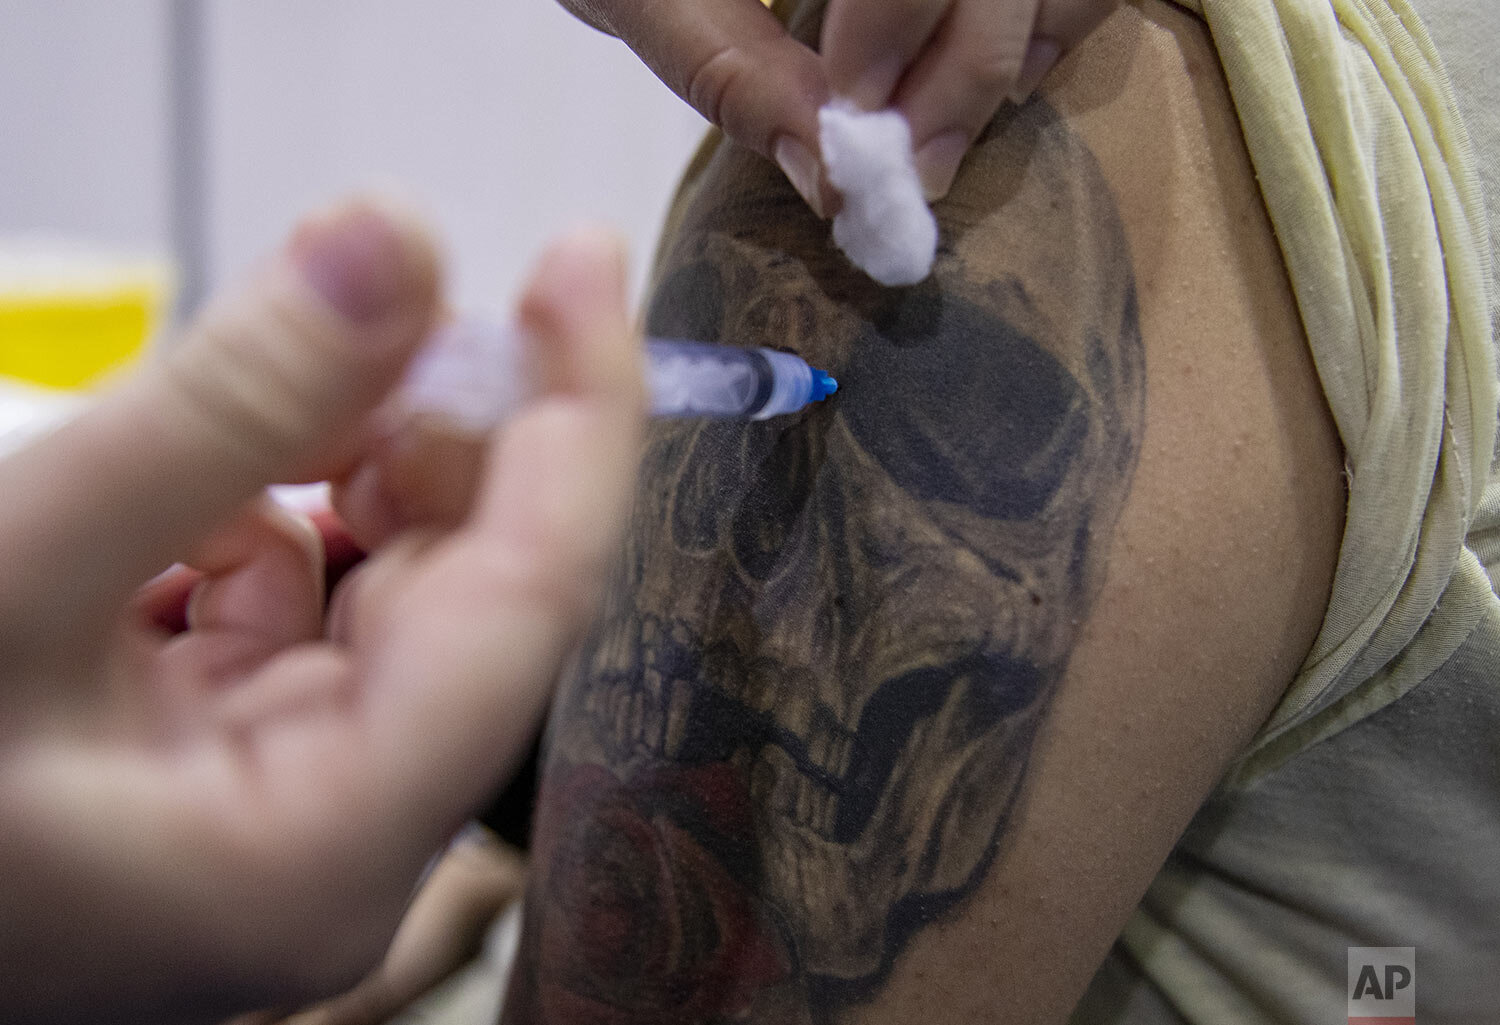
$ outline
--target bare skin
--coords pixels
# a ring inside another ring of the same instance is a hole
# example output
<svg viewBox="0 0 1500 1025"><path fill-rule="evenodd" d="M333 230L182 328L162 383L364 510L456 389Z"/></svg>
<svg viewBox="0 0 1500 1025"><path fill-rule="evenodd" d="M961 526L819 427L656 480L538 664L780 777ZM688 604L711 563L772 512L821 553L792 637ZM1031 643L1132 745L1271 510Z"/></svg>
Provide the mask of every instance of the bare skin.
<svg viewBox="0 0 1500 1025"><path fill-rule="evenodd" d="M833 214L838 200L818 159L818 108L835 95L869 110L897 106L911 123L916 167L930 200L946 195L963 155L1007 96L1023 101L1064 52L1076 45L1116 7L1119 0L831 0L820 34L792 35L766 6L790 10L796 4L779 0L774 5L740 0L560 0L578 18L625 41L666 84L737 143L776 161L794 186L821 217Z"/></svg>
<svg viewBox="0 0 1500 1025"><path fill-rule="evenodd" d="M641 413L640 349L630 328L619 244L594 232L577 235L553 248L526 289L517 316L533 333L539 395L491 438L476 499L458 523L412 523L339 584L326 617L318 532L260 497L268 482L353 474L370 458L377 409L434 322L441 280L434 243L418 222L364 199L312 219L245 285L216 302L163 359L146 365L55 432L1 461L0 587L0 1018L7 1022L213 1022L248 1008L304 1003L349 988L386 949L425 865L527 750L563 663L596 609L628 507ZM384 982L407 986L412 969L400 969ZM436 909L420 901L413 929Z"/></svg>
<svg viewBox="0 0 1500 1025"><path fill-rule="evenodd" d="M1125 8L1057 69L1030 104L998 114L938 208L943 241L934 280L909 290L883 292L850 268L768 161L724 143L699 162L663 245L650 329L796 350L846 380L837 402L772 425L659 425L651 432L621 579L602 624L555 705L521 959L506 1022L1064 1021L1180 831L1276 702L1314 639L1326 603L1342 525L1341 455L1218 68L1202 24L1162 3ZM818 20L805 12L791 28L811 38Z"/></svg>

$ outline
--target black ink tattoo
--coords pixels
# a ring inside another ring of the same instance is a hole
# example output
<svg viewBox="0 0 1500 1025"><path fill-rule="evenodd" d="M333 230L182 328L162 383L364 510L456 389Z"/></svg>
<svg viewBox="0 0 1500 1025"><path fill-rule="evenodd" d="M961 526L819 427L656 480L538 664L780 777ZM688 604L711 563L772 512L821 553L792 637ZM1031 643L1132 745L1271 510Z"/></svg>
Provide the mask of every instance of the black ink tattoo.
<svg viewBox="0 0 1500 1025"><path fill-rule="evenodd" d="M1108 191L1090 155L1045 104L1035 102L993 124L942 212L943 241L934 278L912 289L881 290L847 266L791 191L755 156L722 146L696 184L679 232L666 245L648 326L657 334L791 349L834 372L844 386L835 401L774 422L658 424L651 434L620 585L556 707L535 840L535 874L507 1021L611 1023L828 1020L838 1009L874 996L910 937L971 894L994 857L1023 781L1033 738L1086 617L1133 471L1143 425L1144 369L1129 251Z"/></svg>

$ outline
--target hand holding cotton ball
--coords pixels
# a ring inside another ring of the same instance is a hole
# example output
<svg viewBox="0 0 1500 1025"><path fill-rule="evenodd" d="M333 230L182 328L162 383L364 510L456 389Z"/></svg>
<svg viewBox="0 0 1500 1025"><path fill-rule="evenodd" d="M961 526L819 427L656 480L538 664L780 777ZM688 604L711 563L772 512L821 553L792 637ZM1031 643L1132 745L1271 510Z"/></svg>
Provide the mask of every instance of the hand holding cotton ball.
<svg viewBox="0 0 1500 1025"><path fill-rule="evenodd" d="M891 286L914 285L929 276L934 261L938 234L935 220L926 202L913 157L911 132L904 115L893 109L865 112L844 101L833 101L819 111L821 149L830 182L843 194L843 207L833 220L833 239L850 260L881 284Z"/></svg>

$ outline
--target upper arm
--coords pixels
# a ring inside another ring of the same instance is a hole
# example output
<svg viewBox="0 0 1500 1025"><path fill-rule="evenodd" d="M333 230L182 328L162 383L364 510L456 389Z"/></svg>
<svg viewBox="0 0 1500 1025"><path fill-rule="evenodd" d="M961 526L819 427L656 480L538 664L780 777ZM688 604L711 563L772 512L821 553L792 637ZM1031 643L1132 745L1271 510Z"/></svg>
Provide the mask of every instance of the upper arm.
<svg viewBox="0 0 1500 1025"><path fill-rule="evenodd" d="M707 165L664 252L648 325L654 333L793 348L841 379L836 402L767 424L663 423L651 432L621 583L555 710L535 844L535 876L510 1016L553 1021L858 1020L1061 1020L1185 823L1269 711L1314 638L1326 598L1342 522L1340 459L1271 236L1206 39L1193 21L1166 10L1127 8L1053 76L1040 101L999 116L939 211L944 237L934 278L915 289L883 290L850 271L789 188L756 156L724 146Z"/></svg>

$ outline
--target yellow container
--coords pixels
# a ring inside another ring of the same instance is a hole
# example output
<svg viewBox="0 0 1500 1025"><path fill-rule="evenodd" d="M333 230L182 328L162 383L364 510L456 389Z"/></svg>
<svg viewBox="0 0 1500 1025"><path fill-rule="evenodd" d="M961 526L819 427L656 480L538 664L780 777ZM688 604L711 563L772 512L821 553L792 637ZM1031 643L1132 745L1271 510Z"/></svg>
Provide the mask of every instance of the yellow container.
<svg viewBox="0 0 1500 1025"><path fill-rule="evenodd" d="M86 390L140 357L170 307L174 276L166 260L113 256L76 245L30 240L0 243L0 375L52 389Z"/></svg>

